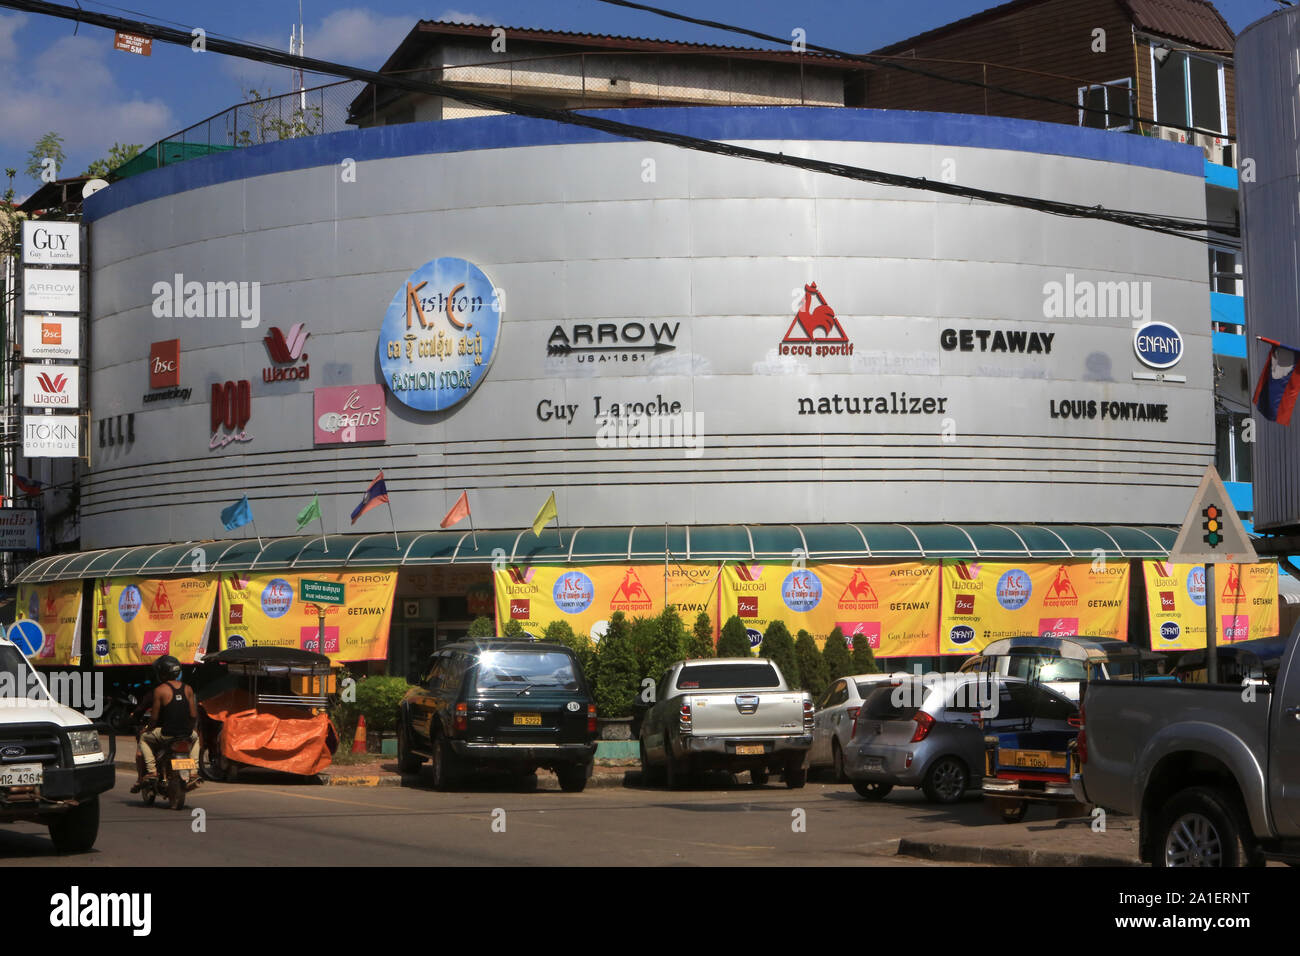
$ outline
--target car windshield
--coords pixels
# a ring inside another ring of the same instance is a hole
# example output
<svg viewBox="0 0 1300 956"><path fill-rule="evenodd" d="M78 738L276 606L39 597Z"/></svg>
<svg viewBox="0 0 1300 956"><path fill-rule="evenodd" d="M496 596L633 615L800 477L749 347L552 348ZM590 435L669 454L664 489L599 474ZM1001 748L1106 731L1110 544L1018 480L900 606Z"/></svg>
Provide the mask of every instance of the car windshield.
<svg viewBox="0 0 1300 956"><path fill-rule="evenodd" d="M1082 661L1038 654L1012 654L1009 659L1009 667L1007 676L1018 677L1026 680L1051 681L1082 681L1087 679L1086 665Z"/></svg>
<svg viewBox="0 0 1300 956"><path fill-rule="evenodd" d="M504 689L514 689L520 692L531 687L549 687L575 691L581 689L573 658L563 652L522 650L515 651L489 650L480 655L478 664L477 687L480 691Z"/></svg>
<svg viewBox="0 0 1300 956"><path fill-rule="evenodd" d="M880 682L859 681L855 682L859 696L864 699L874 690L880 686Z"/></svg>
<svg viewBox="0 0 1300 956"><path fill-rule="evenodd" d="M50 700L41 684L24 657L14 646L0 646L0 707L7 701L24 700Z"/></svg>
<svg viewBox="0 0 1300 956"><path fill-rule="evenodd" d="M780 680L774 667L767 662L756 662L751 664L745 663L684 666L677 676L676 689L687 690L710 690L728 688L775 688L780 686Z"/></svg>

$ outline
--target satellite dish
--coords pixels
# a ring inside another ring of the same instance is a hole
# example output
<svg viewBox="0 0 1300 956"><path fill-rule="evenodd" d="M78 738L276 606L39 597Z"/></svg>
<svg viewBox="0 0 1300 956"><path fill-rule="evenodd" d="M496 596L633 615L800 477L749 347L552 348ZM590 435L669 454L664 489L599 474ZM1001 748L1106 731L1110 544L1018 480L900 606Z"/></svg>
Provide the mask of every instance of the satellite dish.
<svg viewBox="0 0 1300 956"><path fill-rule="evenodd" d="M96 178L88 181L83 185L82 194L83 199L87 198L97 192L107 187L110 184L105 180Z"/></svg>

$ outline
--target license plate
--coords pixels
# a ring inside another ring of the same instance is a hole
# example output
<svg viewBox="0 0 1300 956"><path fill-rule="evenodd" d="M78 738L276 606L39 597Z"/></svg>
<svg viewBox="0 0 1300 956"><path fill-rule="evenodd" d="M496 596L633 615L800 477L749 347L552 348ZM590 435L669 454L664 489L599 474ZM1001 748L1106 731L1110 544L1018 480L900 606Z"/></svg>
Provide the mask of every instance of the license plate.
<svg viewBox="0 0 1300 956"><path fill-rule="evenodd" d="M1065 754L1060 755L1044 751L1030 751L1020 750L1013 752L1013 758L1012 765L1016 767L1039 769L1066 768Z"/></svg>
<svg viewBox="0 0 1300 956"><path fill-rule="evenodd" d="M884 762L883 757L866 757L864 763L865 770L883 770Z"/></svg>
<svg viewBox="0 0 1300 956"><path fill-rule="evenodd" d="M761 755L765 753L765 747L760 743L755 745L737 745L734 752L738 755Z"/></svg>
<svg viewBox="0 0 1300 956"><path fill-rule="evenodd" d="M536 713L515 713L513 716L513 725L520 726L541 726L542 722L541 715Z"/></svg>
<svg viewBox="0 0 1300 956"><path fill-rule="evenodd" d="M172 759L171 766L173 770L197 770L197 762L191 758L185 758L183 759Z"/></svg>
<svg viewBox="0 0 1300 956"><path fill-rule="evenodd" d="M37 762L32 764L16 764L0 767L0 787L25 786L41 785L43 781L43 766Z"/></svg>

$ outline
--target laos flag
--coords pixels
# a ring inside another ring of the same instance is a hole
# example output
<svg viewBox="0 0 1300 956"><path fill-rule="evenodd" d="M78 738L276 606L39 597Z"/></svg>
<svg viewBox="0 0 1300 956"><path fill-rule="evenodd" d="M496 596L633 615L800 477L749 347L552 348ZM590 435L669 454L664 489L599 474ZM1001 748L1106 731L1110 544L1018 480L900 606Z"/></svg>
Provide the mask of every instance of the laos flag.
<svg viewBox="0 0 1300 956"><path fill-rule="evenodd" d="M1300 390L1300 377L1296 371L1297 351L1281 344L1261 337L1272 346L1254 393L1253 401L1264 417L1285 426L1289 424Z"/></svg>

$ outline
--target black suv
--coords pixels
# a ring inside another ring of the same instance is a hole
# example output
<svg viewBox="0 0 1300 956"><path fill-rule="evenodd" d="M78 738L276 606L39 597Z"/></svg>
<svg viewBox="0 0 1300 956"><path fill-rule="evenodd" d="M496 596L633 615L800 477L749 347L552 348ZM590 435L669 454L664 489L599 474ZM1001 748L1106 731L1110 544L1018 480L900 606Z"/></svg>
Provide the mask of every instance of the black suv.
<svg viewBox="0 0 1300 956"><path fill-rule="evenodd" d="M563 791L581 792L591 774L596 747L596 708L576 655L562 645L502 639L451 643L434 654L419 676L407 678L414 685L400 702L397 727L399 769L404 773L417 772L425 759L432 759L434 786L440 790L449 789L467 772L490 769L511 771L524 783L540 768L554 771Z"/></svg>

